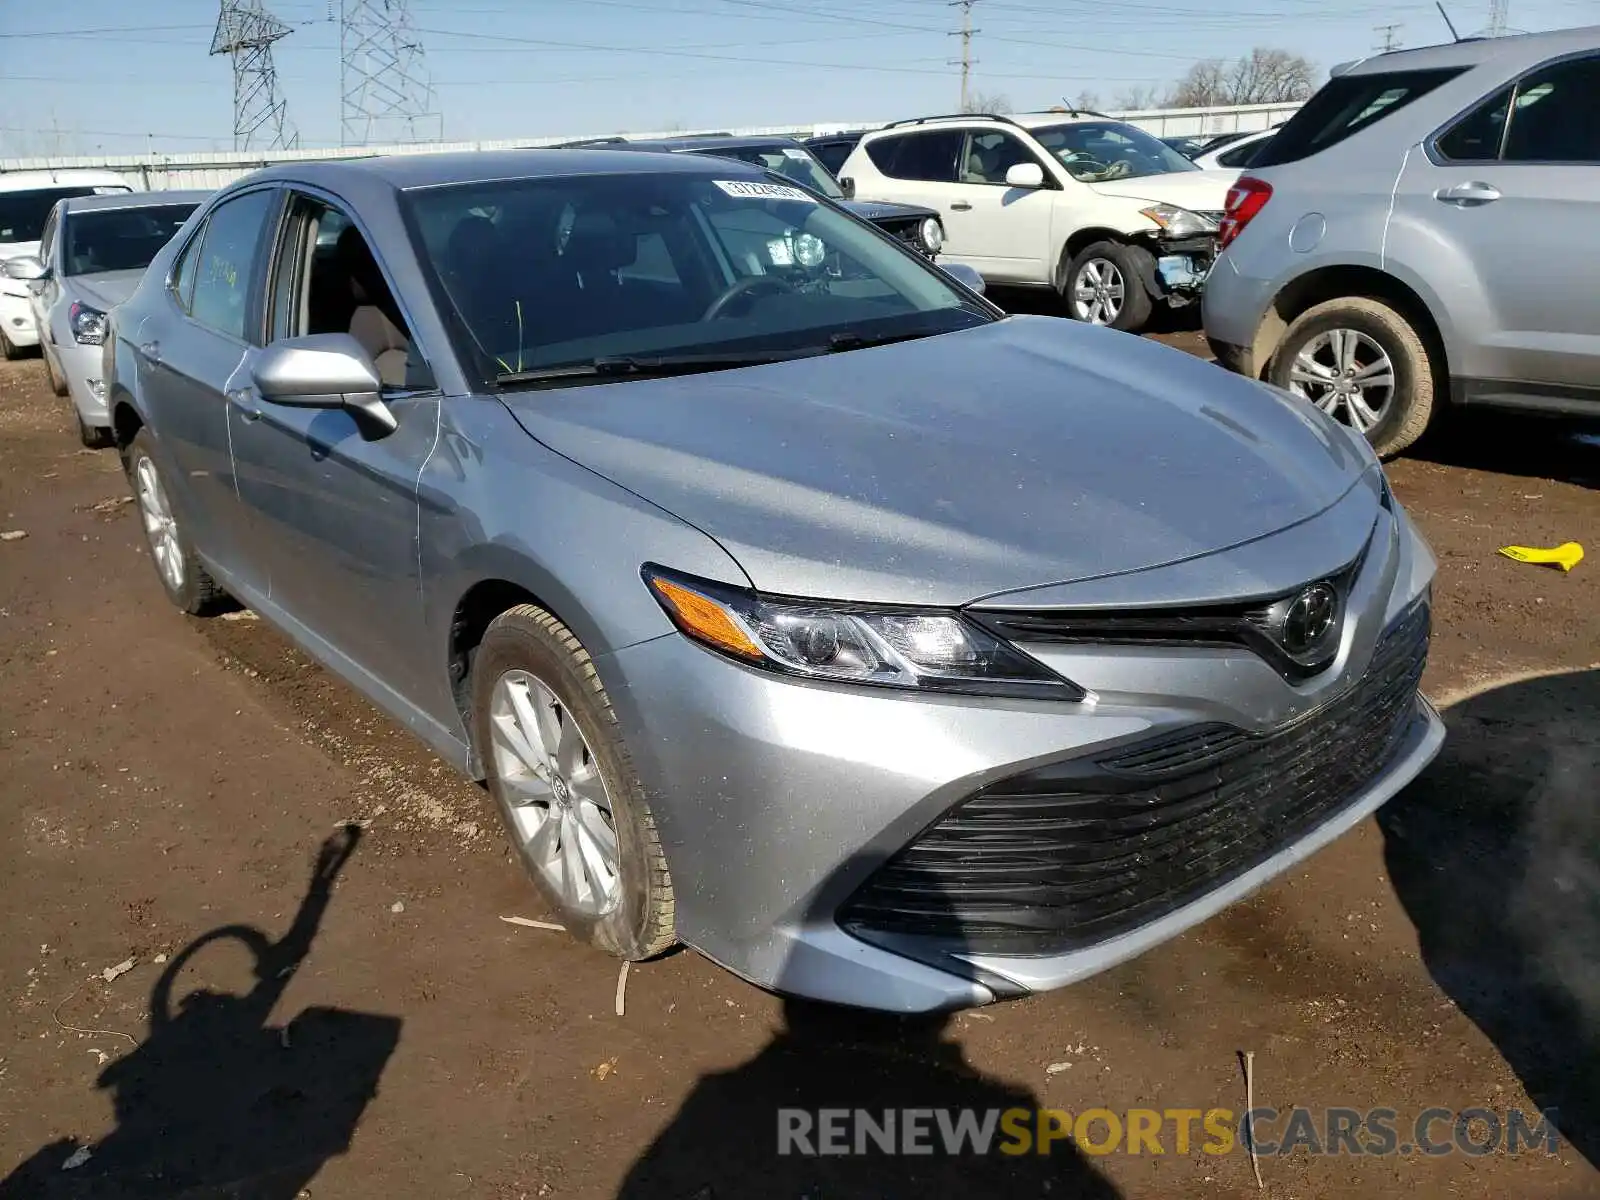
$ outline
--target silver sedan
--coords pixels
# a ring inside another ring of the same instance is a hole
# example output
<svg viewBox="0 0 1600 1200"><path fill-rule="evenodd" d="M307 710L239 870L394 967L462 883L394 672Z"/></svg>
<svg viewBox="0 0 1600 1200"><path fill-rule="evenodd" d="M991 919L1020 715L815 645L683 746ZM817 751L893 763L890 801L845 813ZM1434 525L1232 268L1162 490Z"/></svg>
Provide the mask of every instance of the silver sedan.
<svg viewBox="0 0 1600 1200"><path fill-rule="evenodd" d="M58 201L41 234L38 256L13 260L7 274L30 281L30 303L46 368L55 394L71 397L82 442L91 448L111 445L110 418L102 366L106 314L135 290L148 264L208 196L210 191L159 191L70 197Z"/></svg>
<svg viewBox="0 0 1600 1200"><path fill-rule="evenodd" d="M1004 314L974 290L830 201L755 166L696 155L577 149L284 164L232 184L187 225L110 322L112 420L162 583L175 605L199 614L231 595L256 610L463 771L484 779L524 865L567 930L626 960L684 941L763 987L901 1012L959 1007L1070 983L1169 938L1285 870L1362 819L1417 774L1441 745L1441 721L1417 689L1428 645L1433 558L1394 498L1367 442L1299 399L1154 343L1064 320Z"/></svg>

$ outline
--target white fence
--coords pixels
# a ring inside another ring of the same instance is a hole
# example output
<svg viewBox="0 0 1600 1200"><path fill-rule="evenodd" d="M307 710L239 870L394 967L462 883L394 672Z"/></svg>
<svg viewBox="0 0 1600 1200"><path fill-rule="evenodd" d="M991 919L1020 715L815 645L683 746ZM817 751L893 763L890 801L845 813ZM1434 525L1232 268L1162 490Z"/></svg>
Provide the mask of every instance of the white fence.
<svg viewBox="0 0 1600 1200"><path fill-rule="evenodd" d="M0 171L88 168L112 170L129 178L143 190L220 187L256 169L280 162L361 158L392 154L537 148L592 135L565 135L515 139L278 151L190 153L32 158L0 158ZM1298 103L1136 111L1113 115L1162 137L1266 129L1286 119L1299 107ZM714 134L811 136L843 130L880 127L883 121L831 122L694 131L682 130L626 134L631 138L656 138Z"/></svg>

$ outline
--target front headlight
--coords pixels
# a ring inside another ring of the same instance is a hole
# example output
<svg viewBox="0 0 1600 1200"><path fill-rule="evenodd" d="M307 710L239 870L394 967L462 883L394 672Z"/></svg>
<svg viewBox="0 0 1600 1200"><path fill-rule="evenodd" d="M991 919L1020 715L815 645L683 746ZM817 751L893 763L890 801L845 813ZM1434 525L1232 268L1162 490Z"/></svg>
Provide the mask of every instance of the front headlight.
<svg viewBox="0 0 1600 1200"><path fill-rule="evenodd" d="M1184 208L1166 204L1156 204L1141 210L1141 214L1159 226L1166 235L1173 238L1185 238L1215 233L1218 227L1210 220Z"/></svg>
<svg viewBox="0 0 1600 1200"><path fill-rule="evenodd" d="M74 302L69 311L69 325L76 343L87 345L101 345L104 341L106 329L106 314L80 302Z"/></svg>
<svg viewBox="0 0 1600 1200"><path fill-rule="evenodd" d="M936 217L928 217L920 224L919 235L925 249L930 253L938 253L942 247L944 233L941 222Z"/></svg>
<svg viewBox="0 0 1600 1200"><path fill-rule="evenodd" d="M680 631L700 644L750 666L798 677L905 689L1082 700L1087 692L956 612L766 598L747 591L647 566L641 572L653 595Z"/></svg>

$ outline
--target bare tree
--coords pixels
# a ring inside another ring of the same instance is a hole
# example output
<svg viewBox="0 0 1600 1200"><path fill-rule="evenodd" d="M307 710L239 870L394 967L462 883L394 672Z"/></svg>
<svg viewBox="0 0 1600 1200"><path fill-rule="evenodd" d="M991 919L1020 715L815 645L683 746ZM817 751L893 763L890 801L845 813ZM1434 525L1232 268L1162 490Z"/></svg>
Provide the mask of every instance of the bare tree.
<svg viewBox="0 0 1600 1200"><path fill-rule="evenodd" d="M1220 59L1208 59L1195 63L1174 87L1166 102L1173 107L1196 107L1233 104L1276 103L1306 99L1314 89L1315 66L1304 57L1282 50L1257 47L1249 55L1232 62Z"/></svg>
<svg viewBox="0 0 1600 1200"><path fill-rule="evenodd" d="M1005 95L996 93L973 92L964 108L965 112L1000 114L1009 114L1011 110L1011 103Z"/></svg>
<svg viewBox="0 0 1600 1200"><path fill-rule="evenodd" d="M1157 88L1151 85L1138 85L1120 90L1114 98L1113 107L1118 111L1133 111L1157 108L1162 104L1162 99Z"/></svg>

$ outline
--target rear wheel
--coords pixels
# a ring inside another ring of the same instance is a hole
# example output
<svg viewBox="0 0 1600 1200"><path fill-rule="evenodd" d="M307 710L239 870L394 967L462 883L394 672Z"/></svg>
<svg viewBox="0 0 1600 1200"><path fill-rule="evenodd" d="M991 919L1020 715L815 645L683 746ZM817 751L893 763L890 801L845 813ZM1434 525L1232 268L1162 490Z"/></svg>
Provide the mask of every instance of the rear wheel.
<svg viewBox="0 0 1600 1200"><path fill-rule="evenodd" d="M1102 241L1088 246L1072 259L1066 271L1063 298L1073 319L1135 333L1146 325L1154 305L1144 283L1147 251L1118 242Z"/></svg>
<svg viewBox="0 0 1600 1200"><path fill-rule="evenodd" d="M472 663L473 735L485 767L488 786L526 871L570 932L617 957L633 961L647 958L674 945L674 893L652 814L619 731L609 699L587 652L570 630L544 609L524 604L499 615L487 630Z"/></svg>
<svg viewBox="0 0 1600 1200"><path fill-rule="evenodd" d="M1399 312L1380 301L1363 297L1347 297L1324 302L1308 310L1292 323L1268 367L1268 380L1302 397L1335 418L1363 433L1381 457L1395 456L1415 442L1425 431L1433 414L1435 391L1432 366L1427 348L1412 325Z"/></svg>
<svg viewBox="0 0 1600 1200"><path fill-rule="evenodd" d="M192 615L205 615L227 603L227 594L210 575L194 551L152 452L148 433L141 429L127 448L124 460L158 576L170 599L181 610Z"/></svg>

